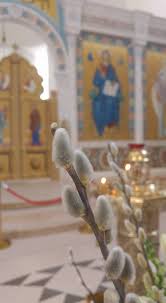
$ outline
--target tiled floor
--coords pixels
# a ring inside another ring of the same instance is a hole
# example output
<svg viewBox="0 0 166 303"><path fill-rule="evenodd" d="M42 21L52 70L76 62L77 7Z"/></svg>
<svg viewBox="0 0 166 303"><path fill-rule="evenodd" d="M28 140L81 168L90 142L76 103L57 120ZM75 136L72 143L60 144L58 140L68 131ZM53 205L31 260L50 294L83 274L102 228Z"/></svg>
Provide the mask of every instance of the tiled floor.
<svg viewBox="0 0 166 303"><path fill-rule="evenodd" d="M6 303L36 303L40 302L47 303L66 303L85 302L84 298L85 298L87 294L76 274L75 268L70 264L68 254L69 247L73 248L76 261L87 284L92 292L96 292L99 288L106 288L110 283L106 281L102 268L103 264L99 250L92 235L85 235L75 231L68 233L64 233L60 235L51 236L14 241L8 250L0 251L0 292L1 302Z"/></svg>
<svg viewBox="0 0 166 303"><path fill-rule="evenodd" d="M111 285L106 280L102 268L102 261L99 249L96 245L94 237L88 234L81 234L77 231L63 233L48 236L34 237L29 239L13 240L11 247L6 250L0 250L0 303L7 303L76 303L85 302L86 293L84 288L81 285L74 268L70 265L68 254L69 247L73 248L75 257L84 278L92 292L96 292L99 288L105 288ZM40 228L76 222L67 214L65 214L61 206L56 206L55 208L19 210L9 210L3 213L3 228L5 231L22 230L28 230L31 228ZM40 184L40 191L36 183L31 182L23 183L11 184L13 188L29 198L36 199L52 198L60 194L60 187L53 182ZM166 213L162 213L160 217L160 232L166 232ZM15 199L3 191L3 202L14 203Z"/></svg>

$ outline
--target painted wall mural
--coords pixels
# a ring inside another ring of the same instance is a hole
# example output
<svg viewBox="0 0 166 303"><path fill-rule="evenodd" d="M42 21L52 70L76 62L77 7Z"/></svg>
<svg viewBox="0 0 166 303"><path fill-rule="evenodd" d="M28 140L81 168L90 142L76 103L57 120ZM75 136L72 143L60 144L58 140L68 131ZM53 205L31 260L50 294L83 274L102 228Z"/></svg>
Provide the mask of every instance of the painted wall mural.
<svg viewBox="0 0 166 303"><path fill-rule="evenodd" d="M41 145L40 135L41 123L41 118L40 113L36 107L33 107L30 113L29 120L30 118L30 125L29 125L31 133L31 144L34 145Z"/></svg>
<svg viewBox="0 0 166 303"><path fill-rule="evenodd" d="M10 128L9 121L9 113L8 102L2 101L0 103L0 144L1 146L8 145L10 142L10 137L9 139L10 133L10 131L9 126Z"/></svg>
<svg viewBox="0 0 166 303"><path fill-rule="evenodd" d="M8 89L10 84L10 78L9 74L4 72L1 70L0 71L0 91L4 91Z"/></svg>
<svg viewBox="0 0 166 303"><path fill-rule="evenodd" d="M133 62L132 51L129 47L129 41L122 39L123 40L92 34L83 34L81 41L79 43L77 51L77 64L78 72L77 77L78 81L77 85L78 89L78 108L79 136L80 140L103 140L111 138L117 140L127 140L132 138L133 130L133 111L134 107L133 92L133 81L132 77L133 71Z"/></svg>
<svg viewBox="0 0 166 303"><path fill-rule="evenodd" d="M23 122L24 134L23 138L25 146L34 146L38 147L42 146L46 144L45 130L46 124L46 118L47 104L39 101L35 103L31 102L25 102L24 106L23 115Z"/></svg>
<svg viewBox="0 0 166 303"><path fill-rule="evenodd" d="M90 95L92 103L92 117L96 127L97 133L102 136L106 127L112 128L119 125L120 119L120 104L122 100L122 96L121 85L115 69L111 61L111 53L106 49L102 50L99 58L100 62L96 69L94 74L92 78L93 88L90 92ZM93 54L89 53L89 60L93 62Z"/></svg>
<svg viewBox="0 0 166 303"><path fill-rule="evenodd" d="M151 140L162 140L166 138L166 101L165 97L166 93L166 48L160 47L153 45L149 45L149 46L145 54L145 62L144 66L145 80L145 132L145 138Z"/></svg>

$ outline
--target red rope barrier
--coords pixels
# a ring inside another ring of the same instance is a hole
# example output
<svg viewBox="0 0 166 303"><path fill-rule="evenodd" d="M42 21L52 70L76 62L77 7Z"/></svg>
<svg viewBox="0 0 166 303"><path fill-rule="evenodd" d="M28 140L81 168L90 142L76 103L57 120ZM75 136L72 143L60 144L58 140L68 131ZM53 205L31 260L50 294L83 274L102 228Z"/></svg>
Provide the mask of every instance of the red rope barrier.
<svg viewBox="0 0 166 303"><path fill-rule="evenodd" d="M3 183L3 188L12 195L25 202L26 203L31 204L29 205L40 206L48 206L57 204L61 203L61 198L59 197L55 199L46 200L42 201L41 200L37 201L34 201L25 197L20 194L19 194L12 189L11 188L10 189L8 185Z"/></svg>

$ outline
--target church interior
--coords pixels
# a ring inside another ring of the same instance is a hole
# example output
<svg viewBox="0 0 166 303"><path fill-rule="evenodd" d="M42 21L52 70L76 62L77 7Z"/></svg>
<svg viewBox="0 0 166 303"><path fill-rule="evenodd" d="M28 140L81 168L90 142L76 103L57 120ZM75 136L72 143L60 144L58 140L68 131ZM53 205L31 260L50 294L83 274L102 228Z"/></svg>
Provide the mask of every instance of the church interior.
<svg viewBox="0 0 166 303"><path fill-rule="evenodd" d="M7 303L166 303L166 298L166 4L164 0L54 0L0 0L0 302Z"/></svg>

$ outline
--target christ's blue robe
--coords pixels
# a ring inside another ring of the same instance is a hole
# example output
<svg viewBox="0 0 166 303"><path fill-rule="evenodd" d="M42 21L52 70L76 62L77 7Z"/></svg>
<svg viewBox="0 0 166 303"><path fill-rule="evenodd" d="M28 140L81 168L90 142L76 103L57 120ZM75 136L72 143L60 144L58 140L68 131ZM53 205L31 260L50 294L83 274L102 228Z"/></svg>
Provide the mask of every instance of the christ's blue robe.
<svg viewBox="0 0 166 303"><path fill-rule="evenodd" d="M121 93L120 84L114 68L111 64L107 66L106 74L104 76L102 73L100 69L97 69L94 76L93 83L93 84L98 90L97 94L93 95L92 98L92 113L96 128L100 136L103 135L105 127L110 126L114 126L119 124L120 116L120 104L122 97ZM110 81L118 83L119 85L117 92L115 96L106 95L104 92L104 88L106 81Z"/></svg>

